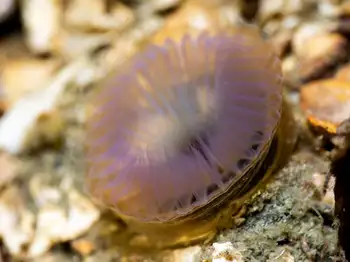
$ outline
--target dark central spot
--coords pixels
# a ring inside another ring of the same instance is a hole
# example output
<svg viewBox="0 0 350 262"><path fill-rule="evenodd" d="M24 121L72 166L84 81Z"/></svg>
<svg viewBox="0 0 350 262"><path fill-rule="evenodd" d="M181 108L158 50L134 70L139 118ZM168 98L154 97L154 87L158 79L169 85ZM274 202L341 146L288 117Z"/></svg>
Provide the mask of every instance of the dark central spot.
<svg viewBox="0 0 350 262"><path fill-rule="evenodd" d="M189 139L188 143L186 143L186 146L181 150L184 154L188 155L195 156L195 152L198 152L208 164L210 167L211 165L211 163L209 158L207 154L207 150L204 148L207 147L209 148L210 146L209 140L207 135L204 134L198 137L193 137Z"/></svg>

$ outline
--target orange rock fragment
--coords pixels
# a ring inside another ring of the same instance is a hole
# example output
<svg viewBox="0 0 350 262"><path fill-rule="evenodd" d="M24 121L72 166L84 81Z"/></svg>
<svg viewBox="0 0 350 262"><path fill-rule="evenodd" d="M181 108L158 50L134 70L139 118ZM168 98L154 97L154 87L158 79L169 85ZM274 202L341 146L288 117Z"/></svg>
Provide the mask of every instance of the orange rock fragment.
<svg viewBox="0 0 350 262"><path fill-rule="evenodd" d="M305 114L310 125L315 129L330 134L334 134L339 124L350 116L350 82L341 81L336 79L323 80L315 81L305 85L301 88L300 98L301 102L301 107Z"/></svg>
<svg viewBox="0 0 350 262"><path fill-rule="evenodd" d="M96 248L93 242L90 241L86 239L78 239L72 242L72 246L75 250L81 254L81 255L86 256L90 255Z"/></svg>
<svg viewBox="0 0 350 262"><path fill-rule="evenodd" d="M343 81L350 82L350 64L347 64L345 65L338 70L334 77L335 79Z"/></svg>

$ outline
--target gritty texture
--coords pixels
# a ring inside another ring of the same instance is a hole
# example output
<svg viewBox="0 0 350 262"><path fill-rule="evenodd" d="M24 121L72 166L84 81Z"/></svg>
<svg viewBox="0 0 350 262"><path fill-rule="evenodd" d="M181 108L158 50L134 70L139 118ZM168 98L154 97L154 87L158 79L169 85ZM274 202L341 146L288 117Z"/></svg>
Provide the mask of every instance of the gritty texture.
<svg viewBox="0 0 350 262"><path fill-rule="evenodd" d="M252 201L248 201L245 214L241 220L235 222L240 225L223 231L212 241L222 243L231 242L234 250L242 255L243 261L274 261L287 252L297 261L344 261L342 256L337 247L337 221L333 219L333 208L320 200L320 189L315 185L313 178L315 174L325 175L328 169L328 163L321 158L308 151L303 151L295 154L289 164L281 170L263 192L257 192ZM173 259L176 251L167 251L152 255L144 255L136 254L128 256L125 261L182 261ZM195 255L199 261L210 261L213 252L213 248L210 243L206 245L202 245L200 253ZM114 261L113 258L118 257L118 253L109 248L108 252L100 251L90 257L91 261L97 261L99 257L105 256L106 261Z"/></svg>
<svg viewBox="0 0 350 262"><path fill-rule="evenodd" d="M327 172L327 164L322 159L318 158L307 152L300 152L295 155L289 165L278 174L275 179L262 194L249 205L247 215L243 225L235 229L222 232L215 241L220 242L231 241L236 248L240 250L245 258L249 258L249 261L266 261L275 257L284 250L288 250L292 255L296 261L333 261L332 258L338 256L337 245L336 224L332 217L332 208L326 204L317 201L317 189L312 183L312 178L313 174L318 173Z"/></svg>
<svg viewBox="0 0 350 262"><path fill-rule="evenodd" d="M62 67L65 71L72 63L83 58L83 66L78 74L73 74L54 108L65 121L67 125L57 142L49 146L40 144L40 139L33 139L37 147L15 157L19 162L1 166L7 172L12 172L11 164L19 168L0 188L0 233L2 241L0 249L1 258L5 261L60 262L111 262L115 261L132 262L181 262L190 257L199 262L203 257L211 261L213 253L218 244L225 243L236 257L247 261L344 261L336 248L337 236L337 222L333 216L333 207L324 199L314 177L323 177L328 171L328 163L316 151L313 143L303 137L305 144L299 145L304 152L296 153L288 166L279 173L266 190L257 195L248 205L244 216L236 222L237 226L219 233L214 243L201 244L190 250L169 250L154 255L126 254L120 252L113 244L113 239L121 235L125 229L122 223L102 210L96 222L96 207L91 206L91 199L85 194L84 177L86 170L84 159L84 131L89 97L109 72L118 69L147 44L162 41L168 37L176 39L186 33L196 35L203 29L212 31L221 26L232 29L241 22L243 18L257 23L279 52L284 73L286 93L295 106L300 129L305 128L299 110L299 90L303 88L302 80L306 81L299 71L300 57L309 58L315 56L307 52L317 51L317 59L307 59L308 73L313 76L330 77L349 59L344 52L344 41L349 42L349 2L340 0L335 1L307 0L296 1L270 0L229 1L225 0L191 0L175 1L153 0L140 5L140 1L107 1L83 0L85 7L83 17L76 17L74 29L68 27L73 25L65 13L68 9L75 8L80 4L69 5L62 8L55 3L67 1L30 1L33 5L28 11L22 30L11 23L10 32L0 38L0 68L8 66L8 61L30 57L39 62L64 61ZM28 28L31 28L45 46L28 46ZM43 3L56 15L43 23L40 17ZM119 16L130 17L131 12L137 19L114 25ZM45 56L37 56L32 52L39 49L50 53ZM14 72L13 84L16 79L23 80L23 75ZM12 108L5 100L4 113ZM55 121L50 114L45 114L44 119ZM79 8L68 12L72 14L79 12ZM312 40L316 34L321 42ZM52 72L52 76L59 74L59 70ZM31 76L26 76L29 87ZM342 35L337 37L334 42L334 33ZM14 63L20 68L22 63ZM145 8L148 2L153 5ZM323 97L314 98L322 101ZM48 22L53 26L47 28Z"/></svg>

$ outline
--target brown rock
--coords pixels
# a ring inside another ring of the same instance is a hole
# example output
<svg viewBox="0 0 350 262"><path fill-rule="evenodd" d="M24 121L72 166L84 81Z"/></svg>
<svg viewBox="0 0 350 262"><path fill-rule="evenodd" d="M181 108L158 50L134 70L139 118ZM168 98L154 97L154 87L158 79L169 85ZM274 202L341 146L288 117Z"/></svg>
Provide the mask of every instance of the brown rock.
<svg viewBox="0 0 350 262"><path fill-rule="evenodd" d="M327 80L321 80L310 83L302 87L300 96L302 110L304 111L310 125L317 130L328 133L334 134L338 125L350 116L350 83L341 81L334 79Z"/></svg>
<svg viewBox="0 0 350 262"><path fill-rule="evenodd" d="M329 33L330 32L335 29L336 29L336 25L329 22L325 22L314 21L310 22L304 23L302 25L298 27L294 34L292 43L293 51L300 57L304 55L305 50L304 46L307 41L315 36Z"/></svg>
<svg viewBox="0 0 350 262"><path fill-rule="evenodd" d="M182 4L183 0L148 0L150 1L145 1L142 3L141 12L145 14L154 13L160 12L159 13L174 9L178 7Z"/></svg>
<svg viewBox="0 0 350 262"><path fill-rule="evenodd" d="M204 31L214 32L220 28L228 28L235 19L238 19L238 7L230 5L224 6L219 6L213 2L205 1L201 2L191 1L185 4L181 9L169 17L164 26L153 38L152 42L159 44L163 43L165 39L171 37L172 39L179 40L185 33L196 35Z"/></svg>
<svg viewBox="0 0 350 262"><path fill-rule="evenodd" d="M350 82L350 64L348 64L344 66L339 69L336 73L334 77L336 79L342 81Z"/></svg>
<svg viewBox="0 0 350 262"><path fill-rule="evenodd" d="M51 147L59 147L61 143L63 138L66 125L64 118L58 110L51 110L53 111L46 112L38 116L36 123L33 129L28 132L26 139L24 143L24 147L29 151L34 150L34 151L46 146Z"/></svg>
<svg viewBox="0 0 350 262"><path fill-rule="evenodd" d="M284 79L284 83L287 87L291 89L297 90L301 87L300 86L299 65L298 60L295 56L296 55L290 55L286 57L285 57L282 62L282 68Z"/></svg>
<svg viewBox="0 0 350 262"><path fill-rule="evenodd" d="M213 10L211 10L205 6L196 5L191 3L186 5L180 10L173 15L169 17L167 21L162 30L159 31L155 36L153 42L158 43L162 43L166 38L170 37L178 40L182 37L184 33L190 33L195 34L201 31L208 29L212 29L213 25L218 23L218 19L219 19Z"/></svg>
<svg viewBox="0 0 350 262"><path fill-rule="evenodd" d="M318 78L327 73L330 68L336 64L346 59L348 42L347 42L346 38L339 34L335 33L322 33L313 36L300 43L301 46L296 54L300 61L300 74L302 79L306 81Z"/></svg>
<svg viewBox="0 0 350 262"><path fill-rule="evenodd" d="M83 256L87 256L91 254L95 249L96 248L93 242L89 241L85 239L77 239L72 242L72 247Z"/></svg>
<svg viewBox="0 0 350 262"><path fill-rule="evenodd" d="M281 57L285 56L287 52L290 47L293 34L291 30L285 30L287 31L282 31L278 33L273 37L271 38L271 42L277 55Z"/></svg>
<svg viewBox="0 0 350 262"><path fill-rule="evenodd" d="M5 102L9 106L13 105L19 99L24 95L34 91L39 90L45 87L49 82L61 64L60 61L53 59L49 60L45 60L33 58L21 58L23 59L8 60L5 64L2 69L1 76L1 80Z"/></svg>
<svg viewBox="0 0 350 262"><path fill-rule="evenodd" d="M72 1L69 1L69 4L65 13L65 20L68 25L75 28L79 30L88 31L95 31L122 30L131 25L135 21L135 17L133 11L129 8L121 3L111 3L109 8L107 8L107 1L95 0L76 0Z"/></svg>
<svg viewBox="0 0 350 262"><path fill-rule="evenodd" d="M346 1L345 2L340 5L339 4L338 11L338 16L345 18L346 16L346 18L350 17L350 2Z"/></svg>
<svg viewBox="0 0 350 262"><path fill-rule="evenodd" d="M262 0L260 4L260 7L258 15L260 21L263 22L275 17L278 15L285 15L292 14L300 12L306 8L308 3L306 1L284 0Z"/></svg>
<svg viewBox="0 0 350 262"><path fill-rule="evenodd" d="M23 38L24 37L19 34L14 34L6 36L0 39L0 67L1 69L8 60L16 59L20 58L21 59L28 57L32 57L32 55L27 47L25 42Z"/></svg>

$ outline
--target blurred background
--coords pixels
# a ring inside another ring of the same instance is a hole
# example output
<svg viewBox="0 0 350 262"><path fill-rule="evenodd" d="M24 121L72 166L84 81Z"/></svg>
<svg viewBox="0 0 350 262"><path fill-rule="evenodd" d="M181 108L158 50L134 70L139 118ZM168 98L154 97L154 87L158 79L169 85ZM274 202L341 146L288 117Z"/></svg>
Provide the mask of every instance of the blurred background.
<svg viewBox="0 0 350 262"><path fill-rule="evenodd" d="M334 178L326 179L330 162L327 154L335 147L333 140L337 127L350 116L350 67L349 63L350 1L344 0L107 0L0 0L0 217L1 261L36 261L40 262L71 261L101 262L118 261L238 261L345 261L338 245L338 228L334 215ZM233 30L243 23L251 23L259 27L263 36L270 41L281 59L284 76L284 89L300 128L302 146L288 167L281 172L267 190L247 208L247 217L238 222L243 226L222 232L213 243L166 251L151 255L127 255L119 253L113 245L113 238L123 230L122 225L95 206L84 192L84 130L90 93L109 74L114 71L150 43L161 44L166 38L179 39L186 33L194 35L204 31Z"/></svg>

